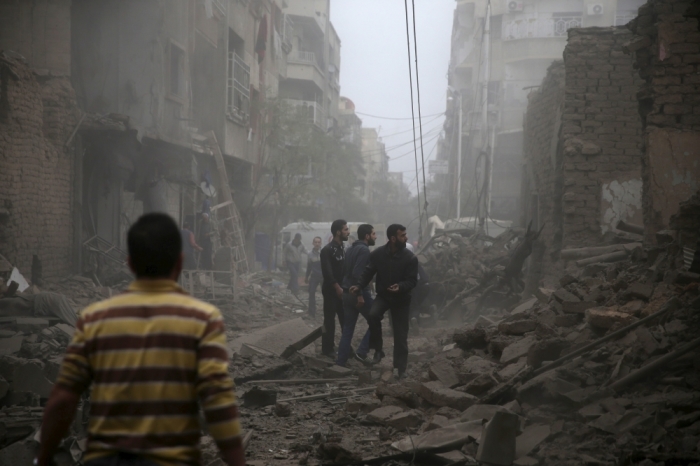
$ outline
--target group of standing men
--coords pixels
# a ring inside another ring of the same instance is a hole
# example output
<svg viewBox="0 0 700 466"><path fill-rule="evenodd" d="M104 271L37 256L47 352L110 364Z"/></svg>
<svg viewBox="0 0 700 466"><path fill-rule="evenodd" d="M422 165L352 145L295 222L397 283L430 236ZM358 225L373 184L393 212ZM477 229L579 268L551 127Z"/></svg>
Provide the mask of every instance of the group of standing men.
<svg viewBox="0 0 700 466"><path fill-rule="evenodd" d="M332 240L317 253L322 277L323 319L322 354L335 359L337 365L344 366L353 353L351 343L359 314L367 320L369 327L353 356L365 364L379 363L384 356L381 321L386 312L390 311L394 337L393 363L399 377L403 377L407 368L409 317L411 290L416 287L418 272L418 262L413 253L406 249L407 238L406 227L394 223L387 228L388 242L370 253L369 247L375 244L376 234L372 225L364 224L358 227L358 238L347 251L343 244L350 237L347 221L340 219L334 221L331 226ZM335 321L336 315L342 330L337 356L335 350ZM369 287L376 275L376 298L372 298ZM314 240L314 249L320 246L320 237ZM370 362L368 352L374 350L373 358Z"/></svg>

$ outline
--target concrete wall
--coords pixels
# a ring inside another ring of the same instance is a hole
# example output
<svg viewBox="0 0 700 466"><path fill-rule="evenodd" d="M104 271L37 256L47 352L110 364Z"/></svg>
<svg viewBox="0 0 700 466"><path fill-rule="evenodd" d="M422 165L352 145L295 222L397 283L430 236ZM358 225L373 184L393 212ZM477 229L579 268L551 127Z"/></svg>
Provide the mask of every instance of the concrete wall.
<svg viewBox="0 0 700 466"><path fill-rule="evenodd" d="M0 50L16 52L26 59L30 66L39 74L70 75L71 53L70 35L71 19L70 12L71 0L0 0Z"/></svg>
<svg viewBox="0 0 700 466"><path fill-rule="evenodd" d="M641 219L641 167L642 127L637 108L636 94L641 81L634 70L632 60L623 53L623 45L632 38L631 33L622 27L612 28L587 28L570 30L568 43L564 53L566 81L565 100L561 126L563 194L563 214L562 224L563 246L595 245L603 233L612 230L619 219L639 223Z"/></svg>
<svg viewBox="0 0 700 466"><path fill-rule="evenodd" d="M669 228L670 217L678 212L679 204L688 199L700 189L700 3L693 1L651 0L639 10L639 17L629 25L636 36L626 49L634 55L640 76L645 80L640 92L639 109L644 125L643 186L644 216L646 239L653 243L657 231Z"/></svg>
<svg viewBox="0 0 700 466"><path fill-rule="evenodd" d="M129 116L131 125L138 128L141 133L157 138L188 143L187 122L191 116L189 104L190 100L189 64L191 57L191 42L193 29L190 24L192 3L186 0L130 0L99 2L88 0L74 0L73 5L73 25L72 29L74 86L82 107L88 112L101 113L118 113ZM172 90L171 69L174 46L183 52L182 81L178 91Z"/></svg>
<svg viewBox="0 0 700 466"><path fill-rule="evenodd" d="M73 162L72 151L66 150L64 145L77 122L78 112L72 87L67 76L38 80L31 69L21 61L0 57L0 253L17 266L28 279L31 275L32 256L36 254L42 262L44 279L68 275L72 269L72 204Z"/></svg>

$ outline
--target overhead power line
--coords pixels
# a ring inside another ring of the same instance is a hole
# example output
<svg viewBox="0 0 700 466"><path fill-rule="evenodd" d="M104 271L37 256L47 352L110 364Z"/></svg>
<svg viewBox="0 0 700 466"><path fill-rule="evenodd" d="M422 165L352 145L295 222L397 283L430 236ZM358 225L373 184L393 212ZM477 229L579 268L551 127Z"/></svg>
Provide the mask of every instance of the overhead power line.
<svg viewBox="0 0 700 466"><path fill-rule="evenodd" d="M356 114L371 117L380 119L393 120L414 120L414 118L408 117L392 117L380 116L359 112L355 111ZM429 118L435 116L445 115L445 111L437 113L423 116L422 118Z"/></svg>
<svg viewBox="0 0 700 466"><path fill-rule="evenodd" d="M413 25L415 69L416 73L416 87L417 97L418 115L421 149L421 163L424 192L424 206L423 211L427 214L428 204L425 171L425 163L423 139L420 96L419 73L417 49L416 17L415 10L415 0L412 0ZM419 193L417 193L417 194L419 198Z"/></svg>
<svg viewBox="0 0 700 466"><path fill-rule="evenodd" d="M410 92L411 110L413 129L413 135L414 155L416 175L418 174L418 163L416 142L415 121L415 116L413 92L413 81L411 61L410 33L409 24L409 16L407 0L404 0L405 6L406 28L407 49L408 55L409 79ZM421 217L420 189L419 188L418 177L416 176L417 198L418 204L418 217ZM421 224L419 220L419 238L422 239Z"/></svg>

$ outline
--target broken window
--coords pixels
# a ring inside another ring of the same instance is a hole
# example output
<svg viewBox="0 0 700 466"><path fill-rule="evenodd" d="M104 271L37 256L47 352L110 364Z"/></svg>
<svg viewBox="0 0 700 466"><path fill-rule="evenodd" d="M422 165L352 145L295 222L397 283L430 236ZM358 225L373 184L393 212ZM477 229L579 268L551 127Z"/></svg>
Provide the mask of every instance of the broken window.
<svg viewBox="0 0 700 466"><path fill-rule="evenodd" d="M169 83L169 92L171 96L184 97L185 95L185 52L182 48L173 43L170 43L169 64L170 64Z"/></svg>

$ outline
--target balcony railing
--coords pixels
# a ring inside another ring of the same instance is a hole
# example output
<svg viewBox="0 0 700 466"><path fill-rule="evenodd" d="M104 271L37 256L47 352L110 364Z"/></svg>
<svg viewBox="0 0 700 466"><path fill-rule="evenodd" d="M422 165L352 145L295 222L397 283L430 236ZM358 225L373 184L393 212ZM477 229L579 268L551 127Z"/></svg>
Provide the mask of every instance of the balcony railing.
<svg viewBox="0 0 700 466"><path fill-rule="evenodd" d="M250 110L250 66L246 64L244 60L234 52L229 52L227 86L227 112L230 116L243 122L247 122Z"/></svg>
<svg viewBox="0 0 700 466"><path fill-rule="evenodd" d="M503 27L503 41L533 38L566 37L568 29L582 26L582 16L570 16L568 17L534 18L526 18L504 22Z"/></svg>
<svg viewBox="0 0 700 466"><path fill-rule="evenodd" d="M638 16L635 12L617 12L615 16L614 22L614 26L623 26L625 25Z"/></svg>
<svg viewBox="0 0 700 466"><path fill-rule="evenodd" d="M313 52L305 51L301 51L297 50L292 53L288 56L288 61L292 62L308 64L319 66L316 58L316 54Z"/></svg>
<svg viewBox="0 0 700 466"><path fill-rule="evenodd" d="M308 120L321 129L325 131L326 129L326 120L325 113L322 108L321 104L314 101L305 101L301 100L287 99L287 102L302 113Z"/></svg>

